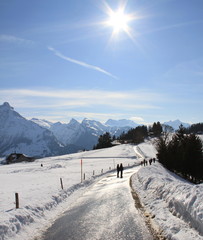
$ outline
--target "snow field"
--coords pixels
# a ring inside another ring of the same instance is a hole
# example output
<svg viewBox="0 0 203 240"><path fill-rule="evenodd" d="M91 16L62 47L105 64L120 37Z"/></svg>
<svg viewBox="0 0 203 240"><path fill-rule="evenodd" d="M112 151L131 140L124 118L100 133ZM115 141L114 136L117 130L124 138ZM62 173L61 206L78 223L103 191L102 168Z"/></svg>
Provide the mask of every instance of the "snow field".
<svg viewBox="0 0 203 240"><path fill-rule="evenodd" d="M9 239L16 240L24 239L28 240L35 239L59 216L79 198L84 191L87 191L89 186L94 182L103 177L102 170L105 174L115 168L118 163L123 163L124 167L128 166L137 165L145 158L147 160L156 156L156 152L151 141L147 141L136 146L130 145L121 145L110 148L78 153L56 157L43 158L31 163L20 163L9 165L0 165L0 240L5 240ZM136 172L132 177L132 185L134 189L138 194L142 203L153 218L153 224L162 231L164 235L173 240L198 240L203 239L203 184L195 185L187 182L166 170L157 162L149 166L136 168ZM20 204L20 208L15 210L15 193L19 192ZM81 158L83 162L83 170L86 180L81 183ZM61 189L60 178L62 177L64 189ZM94 169L95 175L92 177Z"/></svg>
<svg viewBox="0 0 203 240"><path fill-rule="evenodd" d="M38 234L39 231L43 229L48 225L73 202L85 189L99 177L102 177L102 173L113 171L117 164L122 162L124 166L133 165L136 161L135 153L133 149L127 145L122 145L111 148L61 156L57 157L43 158L31 163L20 163L9 165L0 165L0 239L31 239ZM20 208L15 210L15 195L16 191L19 195ZM81 158L83 163L83 171L82 178L84 178L84 172L86 180L81 183ZM60 178L62 178L64 189L61 189ZM95 175L93 177L93 170Z"/></svg>

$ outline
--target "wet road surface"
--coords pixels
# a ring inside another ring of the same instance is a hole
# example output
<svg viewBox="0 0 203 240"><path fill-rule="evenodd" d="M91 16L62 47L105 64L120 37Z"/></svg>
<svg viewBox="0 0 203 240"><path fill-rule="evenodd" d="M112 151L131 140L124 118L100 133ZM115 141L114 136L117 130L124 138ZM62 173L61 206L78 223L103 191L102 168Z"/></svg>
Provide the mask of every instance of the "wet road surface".
<svg viewBox="0 0 203 240"><path fill-rule="evenodd" d="M153 240L153 238L149 232L141 216L135 207L133 197L132 199L131 190L129 184L129 178L136 170L131 169L129 170L125 170L123 178L117 178L115 172L106 177L96 183L75 202L63 215L63 216L56 220L54 224L45 232L42 240L117 240Z"/></svg>

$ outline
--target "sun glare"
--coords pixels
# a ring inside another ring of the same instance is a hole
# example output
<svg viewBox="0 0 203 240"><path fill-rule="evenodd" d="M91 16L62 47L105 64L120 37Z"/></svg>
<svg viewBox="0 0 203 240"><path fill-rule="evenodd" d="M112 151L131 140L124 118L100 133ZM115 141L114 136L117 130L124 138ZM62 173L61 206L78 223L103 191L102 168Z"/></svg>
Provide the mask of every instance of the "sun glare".
<svg viewBox="0 0 203 240"><path fill-rule="evenodd" d="M108 19L103 23L107 26L112 27L113 30L111 38L112 37L113 39L116 35L117 37L119 33L123 32L127 34L131 39L133 39L132 35L132 31L129 25L132 20L135 20L135 18L138 18L134 15L125 13L125 9L126 7L127 1L124 2L119 6L117 10L112 10L109 5L105 2L106 14L108 15Z"/></svg>
<svg viewBox="0 0 203 240"><path fill-rule="evenodd" d="M121 31L125 31L125 32L127 31L129 27L128 28L128 23L130 20L130 18L126 15L125 15L123 11L119 9L118 11L115 11L117 12L112 11L109 17L110 17L108 21L107 22L106 21L107 25L114 27L113 28L114 33L119 33Z"/></svg>

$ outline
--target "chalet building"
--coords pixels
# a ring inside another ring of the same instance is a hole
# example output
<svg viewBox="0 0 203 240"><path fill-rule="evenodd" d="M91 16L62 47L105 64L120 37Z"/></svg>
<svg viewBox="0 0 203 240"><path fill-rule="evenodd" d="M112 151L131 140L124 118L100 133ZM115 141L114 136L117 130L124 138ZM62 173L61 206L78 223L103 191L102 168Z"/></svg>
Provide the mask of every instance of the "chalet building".
<svg viewBox="0 0 203 240"><path fill-rule="evenodd" d="M26 155L19 153L13 153L9 155L6 159L6 163L8 164L22 162L24 161L31 162L35 160L34 158L26 156Z"/></svg>

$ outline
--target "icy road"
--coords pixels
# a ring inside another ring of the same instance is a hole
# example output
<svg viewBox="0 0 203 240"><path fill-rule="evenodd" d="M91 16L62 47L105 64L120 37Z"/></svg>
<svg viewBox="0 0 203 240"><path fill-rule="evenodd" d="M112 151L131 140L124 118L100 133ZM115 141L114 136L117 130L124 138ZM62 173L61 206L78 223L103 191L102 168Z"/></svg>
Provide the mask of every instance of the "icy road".
<svg viewBox="0 0 203 240"><path fill-rule="evenodd" d="M140 216L138 211L135 207L134 201L132 197L129 182L130 177L136 170L135 169L124 170L124 174L123 178L117 178L115 172L102 179L96 183L85 192L63 215L63 216L56 220L54 224L44 233L43 240L77 240L81 239L86 240L106 240L104 239L113 240L130 240L134 239L139 240L152 240L153 238L145 225L143 218Z"/></svg>

